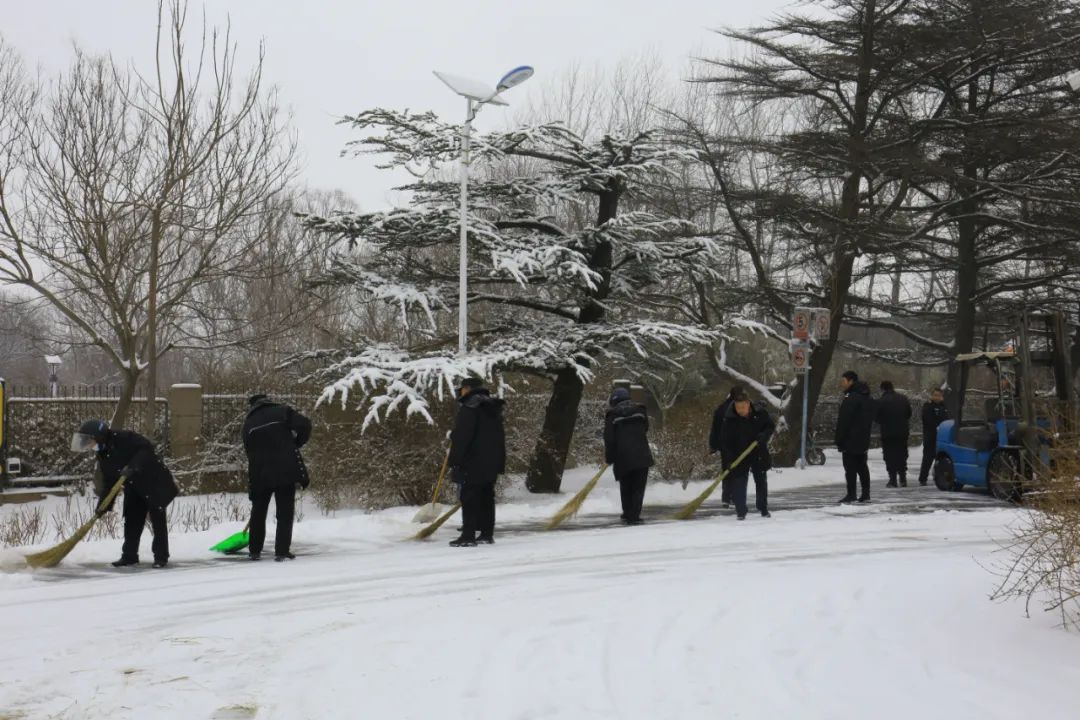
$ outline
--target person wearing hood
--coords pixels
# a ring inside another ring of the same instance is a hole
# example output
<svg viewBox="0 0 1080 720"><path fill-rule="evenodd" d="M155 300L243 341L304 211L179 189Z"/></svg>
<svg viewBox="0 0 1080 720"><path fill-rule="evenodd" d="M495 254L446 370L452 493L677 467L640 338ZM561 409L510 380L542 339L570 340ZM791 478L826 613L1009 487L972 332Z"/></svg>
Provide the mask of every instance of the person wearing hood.
<svg viewBox="0 0 1080 720"><path fill-rule="evenodd" d="M911 404L907 396L895 391L892 381L882 381L880 387L882 394L877 402L877 422L879 426L882 448L889 479L886 487L907 487L907 471L908 445L910 433Z"/></svg>
<svg viewBox="0 0 1080 720"><path fill-rule="evenodd" d="M310 482L306 466L300 451L310 438L312 430L311 421L288 405L271 401L265 394L256 394L249 398L249 410L242 429L242 439L248 459L249 495L251 502L249 557L254 561L260 561L266 534L266 521L270 500L274 499L276 510L275 561L294 560L291 549L296 487L307 488Z"/></svg>
<svg viewBox="0 0 1080 720"><path fill-rule="evenodd" d="M714 411L709 438L709 448L711 456L721 454L722 446L722 429L725 418L732 404L732 400L737 394L746 393L742 385L734 385L730 390L728 395L720 405ZM730 506L732 499L729 477L725 477L721 484L721 503L725 508Z"/></svg>
<svg viewBox="0 0 1080 720"><path fill-rule="evenodd" d="M629 525L641 524L641 513L649 469L654 463L648 440L649 420L645 406L633 401L627 388L618 387L613 390L605 417L604 433L605 461L612 466L615 479L619 482L623 521Z"/></svg>
<svg viewBox="0 0 1080 720"><path fill-rule="evenodd" d="M857 482L861 485L861 493L857 498L858 503L870 502L870 479L867 458L876 410L868 385L860 380L856 372L848 370L842 375L841 385L844 395L839 410L835 433L835 444L842 454L848 493L839 502L847 503L856 502Z"/></svg>
<svg viewBox="0 0 1080 720"><path fill-rule="evenodd" d="M77 452L95 451L99 471L95 476L95 493L102 499L121 477L125 477L123 510L124 537L121 558L111 564L115 567L133 566L139 564L139 550L143 529L149 519L153 536L152 547L154 568L166 568L169 557L169 547L166 508L180 492L169 470L157 455L153 443L144 436L130 430L112 430L104 420L90 420L83 423L73 437L71 449ZM99 515L112 510L112 504L102 506L96 508Z"/></svg>
<svg viewBox="0 0 1080 720"><path fill-rule="evenodd" d="M747 490L749 474L753 472L756 491L756 507L763 518L771 517L767 503L767 472L771 467L771 459L768 449L768 442L775 429L775 423L766 410L753 405L746 392L740 391L733 397L722 426L721 452L723 467L728 469L732 498L738 519L744 520L747 513ZM737 466L732 465L755 440L757 448Z"/></svg>
<svg viewBox="0 0 1080 720"><path fill-rule="evenodd" d="M498 476L505 472L506 456L503 400L492 396L479 378L465 378L459 388L459 407L450 439L451 446L448 464L451 469L453 481L459 485L463 524L460 536L449 544L454 547L474 547L478 543L493 544L495 521L495 487Z"/></svg>

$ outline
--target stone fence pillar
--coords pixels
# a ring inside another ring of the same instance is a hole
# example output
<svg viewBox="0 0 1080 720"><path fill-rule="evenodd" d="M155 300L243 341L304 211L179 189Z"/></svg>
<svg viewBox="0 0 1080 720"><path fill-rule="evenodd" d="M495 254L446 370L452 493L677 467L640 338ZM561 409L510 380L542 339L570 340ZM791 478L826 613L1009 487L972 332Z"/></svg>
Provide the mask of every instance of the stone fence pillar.
<svg viewBox="0 0 1080 720"><path fill-rule="evenodd" d="M198 452L201 439L202 423L202 387L197 384L175 384L170 387L168 395L170 455L176 459L193 458Z"/></svg>

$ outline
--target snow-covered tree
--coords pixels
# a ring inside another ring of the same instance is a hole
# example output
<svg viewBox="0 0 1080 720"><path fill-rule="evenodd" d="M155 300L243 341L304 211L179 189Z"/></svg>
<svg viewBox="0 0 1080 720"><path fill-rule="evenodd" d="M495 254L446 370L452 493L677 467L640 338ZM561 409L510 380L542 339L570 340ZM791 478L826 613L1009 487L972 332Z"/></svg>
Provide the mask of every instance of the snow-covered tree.
<svg viewBox="0 0 1080 720"><path fill-rule="evenodd" d="M359 152L385 155L385 167L404 167L424 178L413 186L410 206L383 212L309 217L309 226L347 239L347 246L326 281L353 285L373 302L396 304L413 341L339 348L306 356L330 358L324 399L345 401L358 390L369 423L394 408L427 416L429 401L448 397L460 377L510 372L539 376L552 382L552 390L525 483L534 492L558 492L583 390L601 361L624 367L633 358L662 358L685 346L713 342L718 329L662 318L641 300L655 295L671 279L692 274L709 275L718 249L714 239L700 235L689 221L644 210L649 179L669 172L669 163L687 157L655 131L584 139L560 123L545 123L482 136L474 146L469 222L469 354L459 357L454 346L457 307L458 185L441 179L437 168L458 158L459 127L439 121L435 115L374 109L347 120L366 135L352 146ZM528 163L507 163L507 159L528 159ZM415 340L417 327L425 328L420 340Z"/></svg>

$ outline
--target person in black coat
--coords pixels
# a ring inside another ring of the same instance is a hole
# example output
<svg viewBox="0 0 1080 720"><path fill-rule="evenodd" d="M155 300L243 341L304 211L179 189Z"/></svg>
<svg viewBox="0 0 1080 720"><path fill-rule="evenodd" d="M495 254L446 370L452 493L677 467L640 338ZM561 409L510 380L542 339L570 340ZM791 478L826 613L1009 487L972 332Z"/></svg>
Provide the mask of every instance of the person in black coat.
<svg viewBox="0 0 1080 720"><path fill-rule="evenodd" d="M110 429L106 421L92 420L83 423L73 438L72 449L81 452L92 450L96 452L98 471L95 477L95 493L102 499L121 478L125 478L123 489L124 540L120 559L111 564L115 567L133 566L139 564L139 547L144 526L149 518L152 535L153 568L166 568L169 557L169 548L166 509L179 493L171 473L157 455L153 443L145 437L132 431ZM112 509L111 503L107 506L99 505L97 511L99 515Z"/></svg>
<svg viewBox="0 0 1080 720"><path fill-rule="evenodd" d="M943 391L939 388L934 388L931 392L930 401L922 406L922 420L923 440L922 457L919 478L920 485L927 485L930 471L936 457L936 440L938 426L945 420L950 419L951 415L945 404Z"/></svg>
<svg viewBox="0 0 1080 720"><path fill-rule="evenodd" d="M877 421L879 425L883 454L889 478L886 487L907 487L907 471L908 445L910 434L910 420L912 413L911 405L907 396L896 392L893 383L889 381L883 381L880 385L882 394L877 403Z"/></svg>
<svg viewBox="0 0 1080 720"><path fill-rule="evenodd" d="M636 525L642 522L640 517L649 469L654 463L647 436L649 421L645 406L632 401L629 391L624 388L614 388L609 403L609 407L605 415L604 440L606 463L612 465L615 478L619 482L623 521L629 525Z"/></svg>
<svg viewBox="0 0 1080 720"><path fill-rule="evenodd" d="M715 455L720 454L722 441L721 437L723 422L732 403L732 398L739 394L744 394L746 390L740 385L736 385L731 388L727 397L714 411L709 438L709 444L710 454ZM721 484L721 501L724 507L728 507L731 502L731 491L729 478L725 477Z"/></svg>
<svg viewBox="0 0 1080 720"><path fill-rule="evenodd" d="M870 480L867 458L873 426L876 414L875 404L866 383L859 380L858 375L852 371L846 371L841 378L841 384L844 394L839 410L835 434L835 444L842 454L843 463L848 491L840 503L856 502L856 478L861 486L861 493L858 497L858 503L870 502Z"/></svg>
<svg viewBox="0 0 1080 720"><path fill-rule="evenodd" d="M756 489L756 508L764 518L771 517L767 503L767 470L771 468L771 460L768 450L768 442L775 429L775 424L768 412L761 408L753 405L745 392L740 392L733 397L722 426L721 455L724 468L730 468L728 477L738 520L744 520L747 513L747 495L748 475L753 471ZM756 440L757 446L750 456L737 465L732 466L742 453Z"/></svg>
<svg viewBox="0 0 1080 720"><path fill-rule="evenodd" d="M477 545L477 531L481 543L494 544L495 508L495 487L498 476L505 472L506 457L504 415L504 400L491 396L479 378L466 378L459 388L459 407L450 440L451 446L448 464L452 471L453 481L459 485L463 520L461 535L449 545L456 547L471 547Z"/></svg>
<svg viewBox="0 0 1080 720"><path fill-rule="evenodd" d="M249 557L256 561L261 558L266 532L266 519L271 498L275 501L277 522L275 538L275 560L280 561L294 559L291 549L296 487L308 488L310 480L300 449L310 440L312 425L309 419L286 404L273 402L265 394L256 394L249 399L249 410L242 429L243 444L248 458L249 498L251 502Z"/></svg>

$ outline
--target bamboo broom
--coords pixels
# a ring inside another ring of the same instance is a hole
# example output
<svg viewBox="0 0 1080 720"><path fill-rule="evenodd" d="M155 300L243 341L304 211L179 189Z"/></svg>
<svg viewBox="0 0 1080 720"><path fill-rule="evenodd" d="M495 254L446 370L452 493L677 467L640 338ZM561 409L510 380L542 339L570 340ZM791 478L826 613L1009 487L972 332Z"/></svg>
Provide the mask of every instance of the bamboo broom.
<svg viewBox="0 0 1080 720"><path fill-rule="evenodd" d="M727 476L731 470L743 462L758 445L758 441L753 441L736 459L727 469L723 470L717 478L697 497L672 516L676 519L683 520L689 519L704 502L715 490Z"/></svg>
<svg viewBox="0 0 1080 720"><path fill-rule="evenodd" d="M105 513L101 510L97 510L91 518L76 530L72 536L53 547L37 553L26 555L25 559L28 565L33 568L49 568L57 566L70 552L90 531L98 519ZM126 477L121 476L98 506L99 508L108 507L115 499L124 485Z"/></svg>
<svg viewBox="0 0 1080 720"><path fill-rule="evenodd" d="M440 505L437 503L444 481L446 475L451 449L448 446L434 490L431 503L422 506L413 518L413 522L424 523L428 523L435 519L439 516Z"/></svg>
<svg viewBox="0 0 1080 720"><path fill-rule="evenodd" d="M587 496L595 487L602 476L609 466L606 464L601 467L600 471L557 512L546 525L546 529L550 530L554 529L567 519L577 514Z"/></svg>
<svg viewBox="0 0 1080 720"><path fill-rule="evenodd" d="M429 537L436 531L452 516L462 507L459 501L434 522L422 529L411 538L413 540L423 540Z"/></svg>

